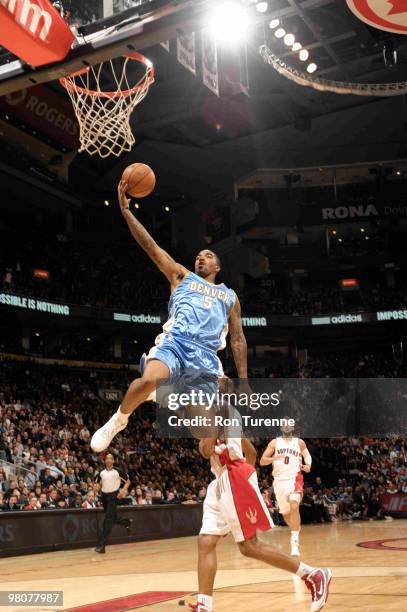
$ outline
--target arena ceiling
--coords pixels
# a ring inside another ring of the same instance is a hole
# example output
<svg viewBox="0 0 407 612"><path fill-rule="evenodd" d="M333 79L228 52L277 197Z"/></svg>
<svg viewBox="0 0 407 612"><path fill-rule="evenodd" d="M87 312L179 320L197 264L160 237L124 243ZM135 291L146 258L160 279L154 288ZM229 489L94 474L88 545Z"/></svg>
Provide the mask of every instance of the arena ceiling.
<svg viewBox="0 0 407 612"><path fill-rule="evenodd" d="M131 153L116 160L103 161L80 154L72 164L72 176L79 185L85 176L97 192L106 192L116 182L123 168L134 161L146 161L156 170L159 185L164 193L178 192L206 194L230 188L231 182L259 168L307 166L407 157L405 100L403 96L382 99L323 93L298 85L277 74L271 66L265 65L259 53L259 46L266 41L275 54L291 65L297 66L295 58L266 26L275 17L310 51L312 60L318 64L318 76L352 82L377 83L406 81L407 38L371 27L358 19L349 9L344 0L270 0L268 13L256 16L257 23L247 49L249 84L249 95L223 92L218 98L204 86L200 74L194 76L179 64L173 49L170 54L158 44L142 51L155 63L157 79L147 98L135 111L132 123L137 142ZM383 47L391 54L397 49L397 64L391 68L385 65Z"/></svg>
<svg viewBox="0 0 407 612"><path fill-rule="evenodd" d="M343 0L276 0L269 3L271 11L261 18L248 47L249 94L215 96L202 85L199 78L190 74L160 46L146 50L157 66L159 75L157 84L151 89L149 96L134 114L134 127L137 143L132 153L109 168L97 185L104 189L119 177L122 168L132 161L143 159L152 164L161 176L161 184L182 186L186 191L205 192L225 188L231 181L259 167L284 167L402 158L407 152L406 110L404 97L392 99L363 98L318 92L298 85L277 74L272 67L265 65L258 51L265 38L272 50L289 64L295 65L295 59L261 22L279 18L287 32L291 30L308 50L319 68L317 74L331 79L366 83L406 81L407 38L367 26L350 11ZM397 49L398 61L394 68L385 67L384 46L389 50Z"/></svg>

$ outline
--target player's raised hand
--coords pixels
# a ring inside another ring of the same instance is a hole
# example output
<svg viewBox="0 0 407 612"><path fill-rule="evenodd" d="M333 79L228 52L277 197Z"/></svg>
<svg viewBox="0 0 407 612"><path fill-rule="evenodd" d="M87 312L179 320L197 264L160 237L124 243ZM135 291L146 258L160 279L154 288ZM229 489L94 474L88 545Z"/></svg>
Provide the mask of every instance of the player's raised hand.
<svg viewBox="0 0 407 612"><path fill-rule="evenodd" d="M309 473L311 471L311 467L312 466L303 464L302 467L302 471L306 472L304 473Z"/></svg>
<svg viewBox="0 0 407 612"><path fill-rule="evenodd" d="M118 197L121 210L121 212L126 211L124 210L129 210L130 204L130 199L127 198L126 193L127 187L127 183L122 180L121 180L118 185Z"/></svg>

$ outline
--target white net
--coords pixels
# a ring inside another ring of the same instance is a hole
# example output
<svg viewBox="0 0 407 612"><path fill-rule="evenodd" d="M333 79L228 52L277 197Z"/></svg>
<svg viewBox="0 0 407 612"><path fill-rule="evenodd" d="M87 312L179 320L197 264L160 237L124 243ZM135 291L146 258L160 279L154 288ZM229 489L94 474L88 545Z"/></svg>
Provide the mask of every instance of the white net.
<svg viewBox="0 0 407 612"><path fill-rule="evenodd" d="M276 56L266 45L262 45L259 50L265 62L269 64L280 74L300 85L314 88L319 91L330 92L341 94L364 96L383 97L405 95L407 92L407 82L385 83L371 84L335 81L312 76L289 66Z"/></svg>
<svg viewBox="0 0 407 612"><path fill-rule="evenodd" d="M135 53L130 56L124 57L120 67L116 65L117 61L112 60L90 67L85 70L60 79L61 83L67 91L71 99L80 128L80 152L86 151L90 155L98 154L102 159L112 155L119 157L124 151L130 151L136 141L130 123L131 114L136 106L145 98L154 79L154 72L153 65L141 55ZM144 73L136 83L131 85L127 74L129 62L136 61L143 63L145 69ZM114 84L112 91L102 91L102 81L106 81L109 77Z"/></svg>

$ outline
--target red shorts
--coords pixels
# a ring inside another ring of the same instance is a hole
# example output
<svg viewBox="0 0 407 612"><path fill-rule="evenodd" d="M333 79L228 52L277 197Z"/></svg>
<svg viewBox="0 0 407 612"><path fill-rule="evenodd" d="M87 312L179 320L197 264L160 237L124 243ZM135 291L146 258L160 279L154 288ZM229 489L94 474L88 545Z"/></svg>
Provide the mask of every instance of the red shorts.
<svg viewBox="0 0 407 612"><path fill-rule="evenodd" d="M236 542L241 542L252 538L258 530L266 531L272 529L274 525L258 486L257 474L254 468L241 459L227 463L224 471L217 480L217 491L218 507L222 518L232 533Z"/></svg>

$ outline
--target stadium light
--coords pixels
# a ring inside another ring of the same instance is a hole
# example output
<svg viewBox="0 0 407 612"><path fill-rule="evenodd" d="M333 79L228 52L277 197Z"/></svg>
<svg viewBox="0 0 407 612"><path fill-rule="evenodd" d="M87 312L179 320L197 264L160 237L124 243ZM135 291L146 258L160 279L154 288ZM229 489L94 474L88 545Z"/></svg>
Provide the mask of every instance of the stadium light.
<svg viewBox="0 0 407 612"><path fill-rule="evenodd" d="M257 11L261 13L265 13L268 9L268 2L262 1L264 2L259 2L256 6Z"/></svg>
<svg viewBox="0 0 407 612"><path fill-rule="evenodd" d="M287 33L284 38L284 42L286 46L292 47L294 45L295 41L295 36L291 33Z"/></svg>
<svg viewBox="0 0 407 612"><path fill-rule="evenodd" d="M309 51L306 49L301 49L300 53L299 54L299 59L302 61L307 61L309 57Z"/></svg>
<svg viewBox="0 0 407 612"><path fill-rule="evenodd" d="M292 51L295 52L301 51L302 47L301 43L297 42L295 42L292 47Z"/></svg>
<svg viewBox="0 0 407 612"><path fill-rule="evenodd" d="M311 74L315 72L317 69L317 65L313 62L307 66L307 72Z"/></svg>
<svg viewBox="0 0 407 612"><path fill-rule="evenodd" d="M272 19L269 24L269 28L272 29L276 29L280 24L280 20L276 18L277 19Z"/></svg>
<svg viewBox="0 0 407 612"><path fill-rule="evenodd" d="M105 200L104 203L104 205L108 207L110 204L109 200Z"/></svg>
<svg viewBox="0 0 407 612"><path fill-rule="evenodd" d="M286 31L282 28L278 28L274 33L275 37L279 39L284 37L286 33Z"/></svg>
<svg viewBox="0 0 407 612"><path fill-rule="evenodd" d="M209 19L209 27L216 40L228 43L236 42L245 37L248 27L248 18L247 13L240 5L235 2L226 2L215 8L210 14Z"/></svg>
<svg viewBox="0 0 407 612"><path fill-rule="evenodd" d="M170 207L169 206L165 206L165 210L166 212L170 212Z"/></svg>

